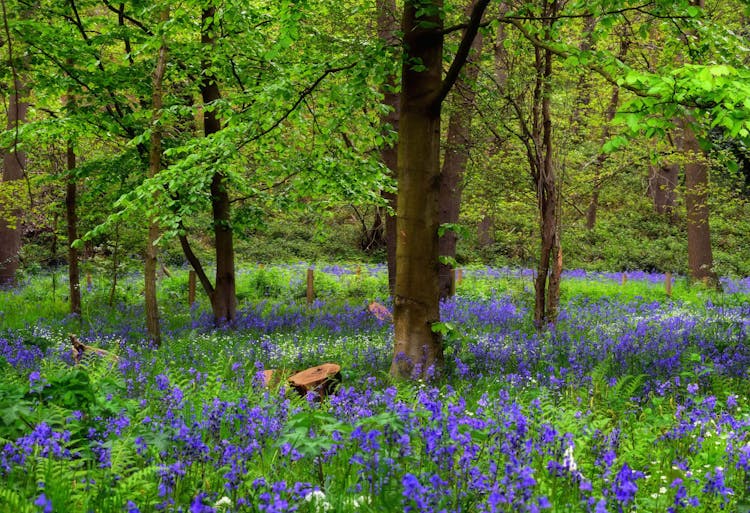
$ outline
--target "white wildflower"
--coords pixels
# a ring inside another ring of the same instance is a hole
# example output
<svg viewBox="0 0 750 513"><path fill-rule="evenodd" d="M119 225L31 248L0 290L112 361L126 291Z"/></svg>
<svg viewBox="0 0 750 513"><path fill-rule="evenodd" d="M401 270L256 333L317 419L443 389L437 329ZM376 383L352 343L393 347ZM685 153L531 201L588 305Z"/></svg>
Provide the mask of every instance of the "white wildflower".
<svg viewBox="0 0 750 513"><path fill-rule="evenodd" d="M577 472L577 464L574 458L573 453L573 444L568 445L563 455L563 467L572 472Z"/></svg>
<svg viewBox="0 0 750 513"><path fill-rule="evenodd" d="M221 498L214 503L213 507L216 508L221 508L226 506L228 507L232 505L232 502L230 498L226 496L222 496Z"/></svg>
<svg viewBox="0 0 750 513"><path fill-rule="evenodd" d="M327 501L325 493L320 490L313 490L313 491L305 495L304 499L306 502L310 502L314 504L316 512L323 512L328 511L332 509L332 505Z"/></svg>

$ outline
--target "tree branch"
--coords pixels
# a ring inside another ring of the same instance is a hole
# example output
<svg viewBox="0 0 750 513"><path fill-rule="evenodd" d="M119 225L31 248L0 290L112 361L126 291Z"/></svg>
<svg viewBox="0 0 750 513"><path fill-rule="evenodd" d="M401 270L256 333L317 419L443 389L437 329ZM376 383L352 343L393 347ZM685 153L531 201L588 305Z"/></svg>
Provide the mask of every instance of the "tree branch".
<svg viewBox="0 0 750 513"><path fill-rule="evenodd" d="M475 37L478 31L485 11L490 1L491 0L477 0L472 10L469 21L465 30L459 47L448 71L442 82L441 87L433 101L433 105L440 105L447 96L453 86L458 78L459 74L469 55Z"/></svg>
<svg viewBox="0 0 750 513"><path fill-rule="evenodd" d="M214 288L203 267L200 261L194 253L187 238L183 223L180 221L179 225L181 232L178 236L183 252L189 263L190 263L209 298L213 303Z"/></svg>
<svg viewBox="0 0 750 513"><path fill-rule="evenodd" d="M239 144L238 149L242 148L248 144L261 138L274 130L296 110L306 97L310 95L325 78L329 75L355 67L359 63L353 62L347 65L339 67L326 69L311 85L302 90L298 98L290 108L286 111L273 123L267 128L262 130L253 136Z"/></svg>
<svg viewBox="0 0 750 513"><path fill-rule="evenodd" d="M141 22L137 20L132 17L125 14L123 9L121 10L114 6L107 0L103 0L103 4L110 10L120 15L125 19L140 29L146 34L153 37L153 32Z"/></svg>

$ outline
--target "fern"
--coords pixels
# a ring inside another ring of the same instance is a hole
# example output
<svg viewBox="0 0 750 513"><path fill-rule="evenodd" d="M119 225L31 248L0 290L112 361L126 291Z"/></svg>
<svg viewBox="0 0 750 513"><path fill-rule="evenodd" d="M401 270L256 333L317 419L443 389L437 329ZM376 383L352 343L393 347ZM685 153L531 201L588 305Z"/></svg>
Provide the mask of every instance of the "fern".
<svg viewBox="0 0 750 513"><path fill-rule="evenodd" d="M24 497L14 490L9 488L0 488L0 510L15 513L33 513L35 509L31 502L25 497Z"/></svg>
<svg viewBox="0 0 750 513"><path fill-rule="evenodd" d="M157 468L154 466L149 466L132 473L118 482L117 493L123 503L129 500L134 500L138 503L142 502L138 499L151 496L155 497L157 493Z"/></svg>
<svg viewBox="0 0 750 513"><path fill-rule="evenodd" d="M640 375L624 375L618 379L607 395L607 401L615 411L619 411L631 403L631 398L637 395L638 392L645 382L647 376L642 374Z"/></svg>

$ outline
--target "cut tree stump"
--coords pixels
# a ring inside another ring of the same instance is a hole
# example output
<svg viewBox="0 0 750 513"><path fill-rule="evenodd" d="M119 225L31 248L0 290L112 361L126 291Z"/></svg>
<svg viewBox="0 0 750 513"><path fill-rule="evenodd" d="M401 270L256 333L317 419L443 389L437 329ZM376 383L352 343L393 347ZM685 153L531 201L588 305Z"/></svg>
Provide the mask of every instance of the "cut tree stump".
<svg viewBox="0 0 750 513"><path fill-rule="evenodd" d="M281 371L277 369L267 369L263 371L263 386L267 388L275 389L279 387L282 382L283 378L289 374L289 372Z"/></svg>
<svg viewBox="0 0 750 513"><path fill-rule="evenodd" d="M340 365L331 363L327 363L304 370L295 374L288 378L289 385L293 388L303 397L311 392L317 395L321 399L331 394L341 381Z"/></svg>

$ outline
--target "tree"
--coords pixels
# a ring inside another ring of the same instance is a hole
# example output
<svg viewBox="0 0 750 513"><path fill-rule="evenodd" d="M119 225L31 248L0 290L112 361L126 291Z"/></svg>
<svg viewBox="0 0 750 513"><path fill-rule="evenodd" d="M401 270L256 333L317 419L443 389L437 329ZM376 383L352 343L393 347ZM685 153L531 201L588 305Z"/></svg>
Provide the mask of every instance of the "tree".
<svg viewBox="0 0 750 513"><path fill-rule="evenodd" d="M149 167L148 174L149 178L153 178L160 172L162 155L162 133L163 83L167 65L168 47L166 37L162 32L155 69L153 75L152 98L152 122L149 153ZM149 223L148 234L144 255L144 288L146 323L147 331L152 342L158 346L161 342L161 333L159 321L159 312L156 292L157 248L157 243L160 232L158 223L152 218ZM169 20L169 7L162 7L159 21L163 24Z"/></svg>
<svg viewBox="0 0 750 513"><path fill-rule="evenodd" d="M68 246L68 267L70 310L71 314L80 316L82 312L82 307L80 285L79 258L78 250L74 243L78 238L77 228L78 224L77 205L77 185L74 173L76 166L76 159L75 148L71 139L67 142L66 155L68 175L66 182L66 193L65 198Z"/></svg>
<svg viewBox="0 0 750 513"><path fill-rule="evenodd" d="M406 378L428 378L442 370L444 359L441 336L433 325L439 321L439 255L438 246L440 170L440 121L442 104L455 82L467 58L489 0L479 0L475 3L458 49L444 78L442 74L444 28L443 17L443 3L439 0L415 0L405 2L402 23L404 56L401 72L401 84L398 165L396 280L394 300L394 353L391 369L391 375Z"/></svg>
<svg viewBox="0 0 750 513"><path fill-rule="evenodd" d="M439 265L439 293L441 299L449 297L455 289L453 273L458 235L452 226L458 224L461 201L462 182L471 149L471 124L474 110L475 84L479 71L478 58L482 51L483 41L482 33L478 33L475 37L463 73L461 73L451 94L451 107L444 149L443 163L440 178L439 205L439 221L442 233L438 242L441 261ZM469 5L468 14L473 6Z"/></svg>
<svg viewBox="0 0 750 513"><path fill-rule="evenodd" d="M234 249L230 199L226 174L220 168L211 166L210 197L213 221L214 242L216 262L215 285L211 284L204 271L188 244L184 232L180 237L185 254L191 263L211 301L215 322L232 322L236 315L237 302L235 286ZM201 75L200 90L204 105L203 118L204 137L209 138L221 131L221 123L217 115L217 103L221 98L218 82L219 78L214 75L211 59L207 57L201 60ZM216 50L217 12L216 7L212 5L202 10L201 19L201 42L206 55L210 55Z"/></svg>
<svg viewBox="0 0 750 513"><path fill-rule="evenodd" d="M19 265L19 254L21 247L21 219L23 211L19 204L19 185L24 177L26 162L26 154L18 145L18 135L20 127L26 120L28 105L27 97L29 93L19 65L22 61L14 52L14 39L11 34L10 23L5 3L2 3L5 38L8 55L7 61L11 74L11 80L7 114L7 129L14 133L12 144L3 150L3 171L2 178L3 192L0 203L0 287L15 283L17 270Z"/></svg>
<svg viewBox="0 0 750 513"><path fill-rule="evenodd" d="M389 290L392 296L395 292L396 270L396 218L395 213L397 206L395 193L388 191L383 191L383 197L387 201L389 210L383 211L385 235L386 257L388 272ZM383 45L387 48L396 46L398 26L396 0L377 0L377 19L378 37ZM383 85L383 104L388 107L388 111L381 116L381 123L392 130L394 134L398 134L399 124L399 95L397 85L398 78L395 73L388 73L387 79ZM398 170L398 138L391 143L385 143L381 149L381 157L392 176L396 177Z"/></svg>

